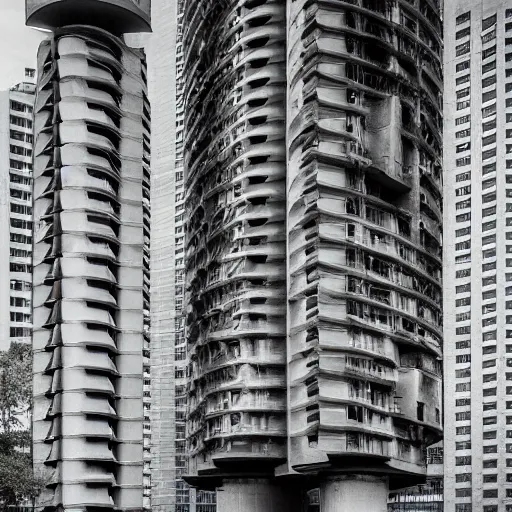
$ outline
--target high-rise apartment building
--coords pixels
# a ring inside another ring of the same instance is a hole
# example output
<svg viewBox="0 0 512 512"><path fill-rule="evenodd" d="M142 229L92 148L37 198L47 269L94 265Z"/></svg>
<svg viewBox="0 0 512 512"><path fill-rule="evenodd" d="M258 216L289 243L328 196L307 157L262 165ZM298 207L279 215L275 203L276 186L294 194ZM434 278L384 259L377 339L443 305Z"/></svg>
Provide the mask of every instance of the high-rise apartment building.
<svg viewBox="0 0 512 512"><path fill-rule="evenodd" d="M385 511L389 490L425 479L425 447L441 436L441 248L442 192L441 151L442 31L439 2L427 0L406 1L357 0L338 2L255 0L218 2L185 0L184 21L184 159L187 229L186 254L186 332L189 355L187 437L191 483L221 488L217 496L219 512L297 509L301 493L319 486L319 493L310 493L310 504L326 512L347 510Z"/></svg>
<svg viewBox="0 0 512 512"><path fill-rule="evenodd" d="M444 442L445 472L445 512L512 512L512 299L512 215L512 4L496 0L452 0L444 4L445 42L445 112L444 142L445 190L444 294L445 376L445 438Z"/></svg>
<svg viewBox="0 0 512 512"><path fill-rule="evenodd" d="M30 74L35 70L27 70L26 80L7 91L0 92L0 231L2 238L0 245L0 350L8 350L11 342L31 343L32 329L32 312L31 308L32 288L32 166L33 132L32 119L35 94L35 85Z"/></svg>
<svg viewBox="0 0 512 512"><path fill-rule="evenodd" d="M151 500L153 512L213 512L215 508L215 493L191 489L181 477L187 473L188 462L186 448L186 389L187 355L184 331L184 300L185 236L183 156L184 104L183 1L152 0L153 33L144 43L147 49L149 68L149 91L153 110L152 121L152 223L151 278L152 301L151 306L152 357L151 370L152 396L152 452L151 457L152 495Z"/></svg>
<svg viewBox="0 0 512 512"><path fill-rule="evenodd" d="M35 467L49 477L37 504L40 510L88 510L108 509L139 511L143 508L143 454L150 444L142 424L148 425L146 376L149 362L149 273L150 115L146 81L147 71L143 52L129 48L120 37L125 32L149 31L149 1L142 2L98 0L90 2L27 1L27 24L53 29L53 33L39 48L37 93L34 111L34 215L33 302L34 396L33 453Z"/></svg>

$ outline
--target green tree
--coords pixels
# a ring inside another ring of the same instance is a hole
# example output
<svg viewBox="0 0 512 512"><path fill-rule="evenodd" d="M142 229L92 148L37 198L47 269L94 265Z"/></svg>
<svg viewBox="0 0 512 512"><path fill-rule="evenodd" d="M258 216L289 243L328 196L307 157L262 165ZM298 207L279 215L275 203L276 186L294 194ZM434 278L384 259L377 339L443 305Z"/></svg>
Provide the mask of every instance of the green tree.
<svg viewBox="0 0 512 512"><path fill-rule="evenodd" d="M0 510L7 510L8 505L14 505L25 499L33 499L38 495L43 485L43 479L35 475L32 468L31 447L31 430L26 424L32 401L32 356L31 347L23 344L13 343L8 351L0 353Z"/></svg>

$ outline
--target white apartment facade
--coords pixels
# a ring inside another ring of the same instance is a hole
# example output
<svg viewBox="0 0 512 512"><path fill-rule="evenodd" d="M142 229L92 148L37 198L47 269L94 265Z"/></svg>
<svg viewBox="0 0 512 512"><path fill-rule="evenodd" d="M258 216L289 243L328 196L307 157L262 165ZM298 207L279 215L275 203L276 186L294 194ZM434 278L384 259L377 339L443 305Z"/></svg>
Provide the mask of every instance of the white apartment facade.
<svg viewBox="0 0 512 512"><path fill-rule="evenodd" d="M445 3L444 22L445 43L444 154L444 382L445 389L444 468L444 496L445 512L512 512L512 153L512 3L501 0L451 0Z"/></svg>
<svg viewBox="0 0 512 512"><path fill-rule="evenodd" d="M12 342L30 343L32 331L31 304L32 286L32 164L33 130L32 120L35 88L33 83L26 81L0 93L0 229L1 236L0 251L0 350L7 350ZM26 80L33 78L33 70L26 69Z"/></svg>

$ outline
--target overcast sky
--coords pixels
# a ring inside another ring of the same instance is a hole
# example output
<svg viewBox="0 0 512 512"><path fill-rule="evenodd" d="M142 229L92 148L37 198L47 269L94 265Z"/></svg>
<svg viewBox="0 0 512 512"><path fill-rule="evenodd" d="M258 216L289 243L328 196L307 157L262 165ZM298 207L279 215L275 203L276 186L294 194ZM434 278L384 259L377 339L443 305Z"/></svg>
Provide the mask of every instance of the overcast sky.
<svg viewBox="0 0 512 512"><path fill-rule="evenodd" d="M43 33L25 27L24 10L25 0L0 0L0 90L4 90L19 82L23 81L25 67L36 67L36 56L39 43L44 37Z"/></svg>

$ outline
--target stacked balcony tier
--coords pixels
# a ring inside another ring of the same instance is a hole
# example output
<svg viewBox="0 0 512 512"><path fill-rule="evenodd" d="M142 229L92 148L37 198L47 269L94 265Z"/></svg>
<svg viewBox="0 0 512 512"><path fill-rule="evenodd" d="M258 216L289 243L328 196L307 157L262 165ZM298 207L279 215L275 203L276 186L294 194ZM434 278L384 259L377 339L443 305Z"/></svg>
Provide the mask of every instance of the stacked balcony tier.
<svg viewBox="0 0 512 512"><path fill-rule="evenodd" d="M429 1L324 0L320 1L298 0L288 2L288 169L287 173L289 365L290 444L289 463L294 470L306 473L322 471L373 472L392 476L396 486L424 476L424 447L441 436L441 367L442 343L441 292L441 66L441 24L438 12Z"/></svg>
<svg viewBox="0 0 512 512"><path fill-rule="evenodd" d="M149 242L149 210L147 202L149 191L149 111L147 98L144 57L140 52L129 49L117 38L102 30L83 26L71 26L59 30L41 45L38 55L38 80L35 113L34 206L34 425L34 461L37 468L45 472L48 482L38 502L39 509L88 510L105 509L140 510L142 506L143 400L142 382L144 326L143 310L148 308L147 257L143 250Z"/></svg>
<svg viewBox="0 0 512 512"><path fill-rule="evenodd" d="M221 2L204 0L186 3L184 18L186 133L185 148L187 223L186 269L187 287L187 341L190 358L188 400L188 448L190 455L190 473L200 475L266 474L286 459L286 411L285 344L286 327L285 206L286 198L285 127L286 61L284 48L286 32L284 3L278 0Z"/></svg>

